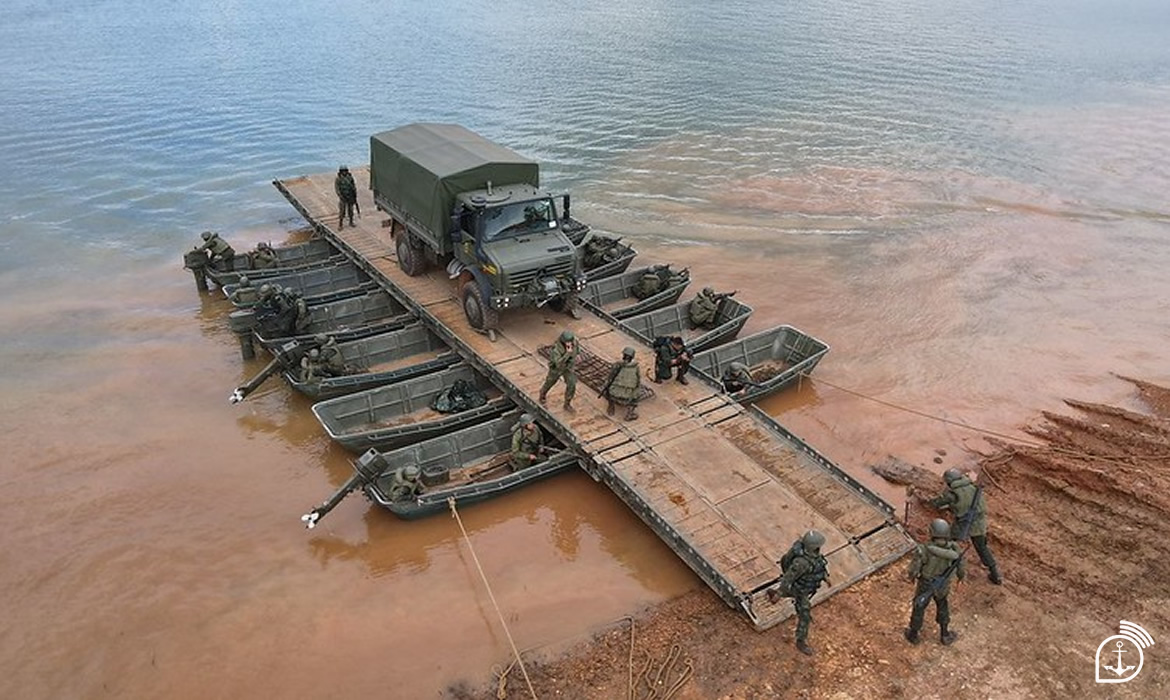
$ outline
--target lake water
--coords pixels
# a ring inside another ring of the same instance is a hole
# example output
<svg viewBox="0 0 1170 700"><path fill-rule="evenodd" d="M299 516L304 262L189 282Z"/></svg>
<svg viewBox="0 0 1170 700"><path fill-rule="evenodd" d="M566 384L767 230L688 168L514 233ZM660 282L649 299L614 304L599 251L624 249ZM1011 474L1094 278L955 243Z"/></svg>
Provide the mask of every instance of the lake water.
<svg viewBox="0 0 1170 700"><path fill-rule="evenodd" d="M757 309L745 333L789 322L833 346L809 384L768 401L764 407L851 472L892 499L899 498L864 467L890 453L927 465L941 448L949 467L983 444L976 433L893 408L892 404L1012 435L1066 397L1132 405L1132 391L1115 374L1169 382L1170 298L1170 5L1157 0L942 3L913 0L759 2L351 2L9 0L0 7L0 419L3 430L0 666L12 697L423 697L507 662L507 644L455 524L446 516L408 525L351 498L312 534L297 519L347 477L349 457L326 439L302 398L273 382L242 406L228 406L227 393L260 366L241 364L221 299L198 296L179 262L203 229L218 229L241 250L265 239L280 243L299 223L270 180L365 162L369 134L412 121L458 122L542 162L546 186L573 191L576 216L633 242L644 258L689 264L697 283L736 290ZM605 487L575 473L463 513L473 543L520 648L551 647L701 584Z"/></svg>

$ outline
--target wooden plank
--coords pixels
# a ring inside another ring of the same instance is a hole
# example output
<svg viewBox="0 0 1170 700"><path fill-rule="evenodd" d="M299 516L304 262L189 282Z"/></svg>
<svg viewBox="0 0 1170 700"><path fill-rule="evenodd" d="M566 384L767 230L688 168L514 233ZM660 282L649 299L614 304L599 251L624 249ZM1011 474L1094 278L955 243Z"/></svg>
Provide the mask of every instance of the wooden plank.
<svg viewBox="0 0 1170 700"><path fill-rule="evenodd" d="M677 473L712 502L717 503L737 494L767 482L770 478L763 469L746 457L727 441L715 439L709 430L698 430L655 446L654 452Z"/></svg>

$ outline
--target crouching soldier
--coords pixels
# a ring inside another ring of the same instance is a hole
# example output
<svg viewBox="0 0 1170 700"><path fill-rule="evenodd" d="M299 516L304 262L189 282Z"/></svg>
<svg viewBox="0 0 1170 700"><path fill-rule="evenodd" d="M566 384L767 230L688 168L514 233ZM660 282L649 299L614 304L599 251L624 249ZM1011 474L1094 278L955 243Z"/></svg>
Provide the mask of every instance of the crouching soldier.
<svg viewBox="0 0 1170 700"><path fill-rule="evenodd" d="M795 646L804 655L811 655L815 652L807 643L808 633L812 622L811 609L811 600L821 584L829 578L827 559L820 553L825 541L824 535L817 530L810 530L794 543L779 562L783 573L781 579L767 594L769 601L774 603L783 597L791 597L798 620L795 635Z"/></svg>
<svg viewBox="0 0 1170 700"><path fill-rule="evenodd" d="M727 366L722 375L721 380L724 390L729 393L733 394L741 392L750 387L760 386L754 380L747 365L737 361L733 361Z"/></svg>
<svg viewBox="0 0 1170 700"><path fill-rule="evenodd" d="M420 479L421 471L417 466L410 465L396 469L392 474L387 494L392 501L409 501L417 498L423 491L423 485Z"/></svg>
<svg viewBox="0 0 1170 700"><path fill-rule="evenodd" d="M259 291L257 288L246 275L241 275L236 289L229 295L229 299L237 306L242 307L249 307L255 305L259 298Z"/></svg>
<svg viewBox="0 0 1170 700"><path fill-rule="evenodd" d="M234 249L215 232L206 231L201 234L204 243L196 250L207 251L209 264L214 265L221 262L220 268L228 271L232 270L235 253Z"/></svg>
<svg viewBox="0 0 1170 700"><path fill-rule="evenodd" d="M959 635L949 629L949 608L948 597L951 579L956 578L961 581L965 576L965 570L959 545L951 539L951 527L944 519L934 519L930 526L931 542L917 545L908 573L909 579L916 582L916 586L909 626L904 632L905 639L913 644L918 644L926 609L933 598L936 608L936 619L940 629L940 642L945 645L951 645Z"/></svg>
<svg viewBox="0 0 1170 700"><path fill-rule="evenodd" d="M653 345L656 355L654 381L658 383L670 378L677 368L676 375L677 381L683 384L687 384L686 374L694 355L686 346L681 336L655 338Z"/></svg>
<svg viewBox="0 0 1170 700"><path fill-rule="evenodd" d="M641 396L641 379L639 366L635 361L635 351L633 347L624 347L622 354L622 360L612 365L605 385L599 396L607 399L607 415L612 416L615 412L615 405L620 404L626 407L625 420L634 420L638 418L636 408Z"/></svg>

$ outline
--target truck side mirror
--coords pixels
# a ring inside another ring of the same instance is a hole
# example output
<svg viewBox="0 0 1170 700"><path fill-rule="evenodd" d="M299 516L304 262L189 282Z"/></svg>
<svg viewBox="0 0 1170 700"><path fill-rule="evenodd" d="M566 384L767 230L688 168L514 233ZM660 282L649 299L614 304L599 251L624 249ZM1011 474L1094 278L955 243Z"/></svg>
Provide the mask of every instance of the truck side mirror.
<svg viewBox="0 0 1170 700"><path fill-rule="evenodd" d="M570 210L571 200L570 195L567 193L563 195L563 219L570 219Z"/></svg>

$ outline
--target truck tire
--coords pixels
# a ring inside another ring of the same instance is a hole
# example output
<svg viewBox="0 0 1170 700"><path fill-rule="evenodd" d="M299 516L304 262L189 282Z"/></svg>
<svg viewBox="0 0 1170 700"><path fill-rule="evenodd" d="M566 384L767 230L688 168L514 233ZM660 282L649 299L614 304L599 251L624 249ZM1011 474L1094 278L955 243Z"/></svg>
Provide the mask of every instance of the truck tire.
<svg viewBox="0 0 1170 700"><path fill-rule="evenodd" d="M396 237L396 252L399 265L403 272L412 277L422 275L426 270L427 264L423 252L410 242L411 234L401 231Z"/></svg>
<svg viewBox="0 0 1170 700"><path fill-rule="evenodd" d="M499 320L499 311L491 308L489 302L485 299L477 281L472 279L465 282L460 291L460 295L464 311L470 325L477 330L490 332L498 328Z"/></svg>

